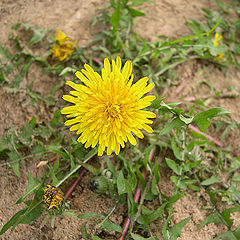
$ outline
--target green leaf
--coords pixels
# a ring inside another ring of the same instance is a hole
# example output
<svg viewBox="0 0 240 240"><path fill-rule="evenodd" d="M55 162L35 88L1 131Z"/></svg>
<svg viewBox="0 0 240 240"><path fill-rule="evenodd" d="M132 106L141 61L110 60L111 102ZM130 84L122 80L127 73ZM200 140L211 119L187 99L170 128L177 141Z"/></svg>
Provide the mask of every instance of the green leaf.
<svg viewBox="0 0 240 240"><path fill-rule="evenodd" d="M151 211L150 214L146 215L142 215L138 218L137 222L141 224L148 225L153 221L159 218L163 217L165 207L167 204L167 202L165 202L165 203L161 205L158 209Z"/></svg>
<svg viewBox="0 0 240 240"><path fill-rule="evenodd" d="M0 152L2 152L9 149L7 140L6 140L2 138L0 140Z"/></svg>
<svg viewBox="0 0 240 240"><path fill-rule="evenodd" d="M201 185L206 186L208 186L215 183L219 183L220 182L218 178L214 175L213 176L208 179L207 179L202 182L201 181Z"/></svg>
<svg viewBox="0 0 240 240"><path fill-rule="evenodd" d="M231 213L234 212L240 211L240 207L233 207L228 209L227 209L223 211L221 215L224 220L227 224L229 229L230 229L233 223L233 220L231 218Z"/></svg>
<svg viewBox="0 0 240 240"><path fill-rule="evenodd" d="M41 190L42 184L39 188L37 193L36 193L34 198L33 201L29 201L25 202L28 206L18 212L3 226L1 230L0 235L4 233L5 233L11 226L13 231L18 224L28 224L33 221L40 217L43 211L43 207L39 204L42 202L42 188Z"/></svg>
<svg viewBox="0 0 240 240"><path fill-rule="evenodd" d="M103 239L95 235L91 234L91 239L94 240L103 240Z"/></svg>
<svg viewBox="0 0 240 240"><path fill-rule="evenodd" d="M182 114L179 115L180 120L184 122L184 123L188 125L189 124L192 122L193 118L194 117L185 116Z"/></svg>
<svg viewBox="0 0 240 240"><path fill-rule="evenodd" d="M19 204L23 202L28 195L32 194L39 188L42 183L43 182L39 182L39 181L34 179L31 173L29 171L28 176L28 184L27 191L17 200L16 204Z"/></svg>
<svg viewBox="0 0 240 240"><path fill-rule="evenodd" d="M171 121L166 127L159 132L160 135L164 135L169 133L172 129L177 128L181 128L179 127L184 126L184 122L182 121L177 117L178 118L175 118L172 120Z"/></svg>
<svg viewBox="0 0 240 240"><path fill-rule="evenodd" d="M127 192L126 189L125 179L124 178L123 173L121 170L120 172L117 179L117 183L118 193L119 195L123 194Z"/></svg>
<svg viewBox="0 0 240 240"><path fill-rule="evenodd" d="M146 15L142 12L134 9L135 8L130 8L130 6L128 9L130 13L132 16L133 17L142 16Z"/></svg>
<svg viewBox="0 0 240 240"><path fill-rule="evenodd" d="M19 167L20 161L20 157L18 153L14 150L12 150L9 154L8 152L9 159L10 157L11 162L10 164L13 169L14 172L20 179L21 175Z"/></svg>
<svg viewBox="0 0 240 240"><path fill-rule="evenodd" d="M136 234L135 234L131 232L131 237L135 240L154 240L154 238L153 237L145 238Z"/></svg>
<svg viewBox="0 0 240 240"><path fill-rule="evenodd" d="M228 49L229 48L225 45L220 45L216 47L210 46L209 47L210 54L213 56L217 56L218 54L226 52Z"/></svg>
<svg viewBox="0 0 240 240"><path fill-rule="evenodd" d="M225 114L229 114L230 112L224 108L218 107L214 108L212 108L197 114L193 119L193 121L192 122L197 124L202 132L205 132L210 124L211 122L207 119L210 119L217 116Z"/></svg>
<svg viewBox="0 0 240 240"><path fill-rule="evenodd" d="M87 232L86 226L87 222L83 222L81 226L81 232L82 236L85 240L89 240L89 234Z"/></svg>
<svg viewBox="0 0 240 240"><path fill-rule="evenodd" d="M18 212L5 224L2 228L0 232L0 236L1 235L7 231L12 225L13 227L13 225L20 216L26 212L27 208L27 207L23 209Z"/></svg>
<svg viewBox="0 0 240 240"><path fill-rule="evenodd" d="M174 153L174 156L179 160L183 160L182 151L184 151L180 149L177 145L175 138L173 137L171 141L171 145Z"/></svg>
<svg viewBox="0 0 240 240"><path fill-rule="evenodd" d="M216 211L211 214L203 221L198 229L199 230L205 226L206 225L210 223L214 223L217 224L222 222L221 218L220 217L218 212Z"/></svg>
<svg viewBox="0 0 240 240"><path fill-rule="evenodd" d="M174 161L168 158L166 158L166 162L169 168L170 167L177 175L181 175L182 169L179 164L178 164Z"/></svg>
<svg viewBox="0 0 240 240"><path fill-rule="evenodd" d="M110 159L108 158L110 157L106 157L106 161L108 169L112 172L113 176L117 176L117 172L114 165L112 163Z"/></svg>
<svg viewBox="0 0 240 240"><path fill-rule="evenodd" d="M236 235L232 232L230 231L226 231L228 232L225 232L219 235L212 240L220 240L218 239L223 240L238 240L240 239L240 235L238 236L234 236Z"/></svg>
<svg viewBox="0 0 240 240"><path fill-rule="evenodd" d="M114 223L108 219L107 219L103 222L102 227L103 228L108 231L114 231L122 233L122 229L119 225Z"/></svg>
<svg viewBox="0 0 240 240"><path fill-rule="evenodd" d="M70 72L70 73L74 74L76 71L76 69L69 67L67 67L63 69L59 75L60 76L66 75L65 74Z"/></svg>
<svg viewBox="0 0 240 240"><path fill-rule="evenodd" d="M43 208L40 205L42 201L43 192L42 188L42 184L41 184L32 201L30 201L30 203L25 212L18 217L14 223L12 227L12 230L14 230L17 225L23 223L28 224L32 221L36 219L40 216L41 216L42 211L39 211Z"/></svg>
<svg viewBox="0 0 240 240"><path fill-rule="evenodd" d="M121 4L121 0L118 0L117 2L117 6L114 12L111 17L110 21L113 27L113 31L116 31L118 27L120 24L120 16Z"/></svg>
<svg viewBox="0 0 240 240"><path fill-rule="evenodd" d="M169 233L170 231L170 238L171 240L175 240L179 237L180 237L182 230L183 227L188 223L191 218L189 217L187 218L186 218L173 226L174 227L170 228Z"/></svg>

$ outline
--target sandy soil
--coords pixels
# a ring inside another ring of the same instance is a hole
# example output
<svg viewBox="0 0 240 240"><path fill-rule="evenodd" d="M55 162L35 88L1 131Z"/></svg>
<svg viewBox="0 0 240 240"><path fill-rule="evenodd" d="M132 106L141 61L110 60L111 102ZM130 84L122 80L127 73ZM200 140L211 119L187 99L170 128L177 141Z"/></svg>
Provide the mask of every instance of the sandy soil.
<svg viewBox="0 0 240 240"><path fill-rule="evenodd" d="M89 1L79 0L44 0L40 1L22 0L15 1L11 0L2 0L0 4L0 24L1 28L0 41L4 46L9 46L8 36L11 31L11 26L19 22L45 29L55 26L74 39L78 39L80 45L85 44L94 36L90 30L89 25L92 18L106 1L100 0ZM214 1L206 0L197 1L183 0L174 0L170 1L158 0L156 6L145 4L139 8L146 10L146 16L139 18L135 25L136 32L142 37L148 40L155 41L158 35L166 35L170 37L184 36L191 33L184 20L190 18L203 21L202 7L209 9L217 9ZM231 71L225 74L211 65L202 70L196 61L178 67L178 85L165 92L166 97L169 102L173 100L190 102L189 96L194 97L211 94L208 87L202 92L198 92L196 86L201 80L207 80L218 90L230 91L230 83L235 86L238 93L240 89L239 72ZM209 225L200 230L196 231L201 221L205 219L209 212L201 209L207 204L205 198L194 192L188 191L174 206L175 211L173 221L176 223L191 215L191 220L183 229L182 236L177 240L209 240L226 230L223 225ZM26 189L27 185L27 172L37 173L34 158L23 162L21 171L22 176L19 180L7 166L1 166L0 171L0 228L23 206L13 205ZM48 239L54 240L71 239L82 239L80 228L83 220L73 217L65 217L57 220L54 230L48 225L40 228L40 220L29 225L19 225L13 233L9 231L0 238L6 240L28 240L37 239L41 240ZM2 104L0 104L0 136L6 130L12 127L18 128L26 123L30 117L37 116L48 122L52 113L46 113L41 105L38 109L29 106L23 94L11 94L0 88L0 96ZM72 196L68 201L71 207L81 213L90 211L108 213L114 206L114 202L105 195L97 196L89 190L89 182L92 176L87 174ZM27 84L34 79L34 88L38 90L45 97L58 79L47 77L38 66L33 66L23 84ZM231 98L211 99L208 106L222 106L231 111L233 119L240 120L240 112L235 110L240 100ZM163 193L170 196L173 191L173 187L169 178L169 174L163 171L160 183ZM110 219L119 224L122 224L123 218L126 214L125 206L119 205ZM162 240L161 231L162 222L160 220L151 224L152 232ZM119 237L102 231L99 236L110 240ZM94 222L88 221L87 226L89 231L94 230ZM183 91L173 94L177 87L183 83ZM233 216L235 223L240 218L240 214L236 212ZM152 202L152 208L156 207L158 203ZM69 186L72 180L68 182Z"/></svg>

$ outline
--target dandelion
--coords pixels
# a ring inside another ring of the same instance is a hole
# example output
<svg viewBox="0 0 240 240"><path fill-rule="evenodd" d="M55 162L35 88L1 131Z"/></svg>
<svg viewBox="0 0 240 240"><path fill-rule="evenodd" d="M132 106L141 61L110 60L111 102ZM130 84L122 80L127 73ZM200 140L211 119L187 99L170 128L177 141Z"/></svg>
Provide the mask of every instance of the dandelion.
<svg viewBox="0 0 240 240"><path fill-rule="evenodd" d="M218 56L216 58L217 61L221 62L224 56L224 53L222 53L218 54Z"/></svg>
<svg viewBox="0 0 240 240"><path fill-rule="evenodd" d="M47 205L48 209L57 209L61 207L63 203L64 199L63 193L60 189L50 185L48 185L43 189L45 193L44 192L43 200L46 205Z"/></svg>
<svg viewBox="0 0 240 240"><path fill-rule="evenodd" d="M212 41L214 45L214 47L220 46L219 45L221 38L222 40L222 35L218 34L220 33L215 33L215 35L213 39L212 40Z"/></svg>
<svg viewBox="0 0 240 240"><path fill-rule="evenodd" d="M73 42L66 34L59 30L58 29L56 40L56 44L52 46L51 45L51 49L52 57L59 60L60 61L62 61L70 57L74 51L75 46L76 42Z"/></svg>
<svg viewBox="0 0 240 240"><path fill-rule="evenodd" d="M218 34L220 33L215 33L215 35L213 39L212 40L212 41L214 45L214 47L218 47L220 44L221 38L222 40L222 35ZM220 62L221 62L224 56L224 53L221 53L217 55L216 60Z"/></svg>
<svg viewBox="0 0 240 240"><path fill-rule="evenodd" d="M144 136L141 130L152 133L153 129L148 124L152 124L153 121L148 119L157 117L154 112L142 110L150 105L155 98L154 94L142 97L154 87L154 83L147 85L149 77L145 77L133 84L132 63L128 60L121 71L122 62L119 56L116 61L112 60L112 69L108 59L104 59L104 65L101 76L88 65L84 65L85 69L76 72L76 76L85 84L76 84L68 80L66 84L76 90L69 92L74 96L64 95L63 99L74 104L74 105L66 107L60 112L67 115L67 118L72 118L64 123L67 126L73 125L69 131L78 131L75 133L80 134L78 141L85 145L86 148L90 147L94 148L98 143L98 155L101 156L107 147L107 155L109 155L114 151L118 155L120 151L120 147L125 148L125 143L129 141L132 145L136 145L136 140L133 134L142 139Z"/></svg>

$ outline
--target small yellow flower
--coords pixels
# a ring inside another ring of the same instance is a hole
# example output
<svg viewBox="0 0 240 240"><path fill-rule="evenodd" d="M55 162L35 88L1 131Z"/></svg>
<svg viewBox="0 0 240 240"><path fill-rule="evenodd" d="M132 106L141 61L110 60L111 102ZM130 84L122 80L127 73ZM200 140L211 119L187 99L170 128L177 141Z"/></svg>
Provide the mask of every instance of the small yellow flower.
<svg viewBox="0 0 240 240"><path fill-rule="evenodd" d="M218 56L216 58L217 61L221 62L224 56L224 53L222 53L218 54Z"/></svg>
<svg viewBox="0 0 240 240"><path fill-rule="evenodd" d="M215 33L215 35L213 39L212 39L214 46L215 47L219 46L219 43L222 38L222 35L218 34L220 33Z"/></svg>
<svg viewBox="0 0 240 240"><path fill-rule="evenodd" d="M220 46L219 45L222 38L222 35L218 34L220 33L215 33L215 35L213 39L212 40L212 41L214 45L214 47ZM221 62L224 56L224 53L221 53L217 55L216 60L220 62Z"/></svg>
<svg viewBox="0 0 240 240"><path fill-rule="evenodd" d="M157 117L154 112L142 110L146 107L150 106L155 97L152 95L142 97L154 87L154 83L147 85L149 77L145 77L133 84L132 63L128 60L121 71L122 62L119 56L116 61L112 60L112 69L108 59L104 59L104 67L102 70L102 77L89 66L86 63L80 73L78 70L75 75L85 84L76 84L68 80L66 84L72 87L76 91L69 91L72 96L64 95L63 99L74 104L74 105L66 107L60 112L67 115L67 118L72 118L64 123L67 126L73 125L69 131L77 131L77 134L80 134L78 141L85 145L86 148L90 147L94 148L98 143L98 155L102 155L106 148L108 156L114 151L118 155L120 151L120 147L125 148L125 143L129 141L132 145L136 145L136 140L133 134L140 138L145 137L141 131L143 129L149 133L153 132L152 128L148 125L154 122L148 119Z"/></svg>
<svg viewBox="0 0 240 240"><path fill-rule="evenodd" d="M60 30L58 30L56 40L56 44L52 46L51 45L51 49L52 57L59 60L60 61L62 61L70 57L74 51L75 46L76 42L72 42L72 40L64 33Z"/></svg>
<svg viewBox="0 0 240 240"><path fill-rule="evenodd" d="M61 207L63 203L64 199L64 197L63 193L60 189L50 185L48 185L43 189L45 193L44 192L43 200L46 205L47 205L48 209L57 209Z"/></svg>

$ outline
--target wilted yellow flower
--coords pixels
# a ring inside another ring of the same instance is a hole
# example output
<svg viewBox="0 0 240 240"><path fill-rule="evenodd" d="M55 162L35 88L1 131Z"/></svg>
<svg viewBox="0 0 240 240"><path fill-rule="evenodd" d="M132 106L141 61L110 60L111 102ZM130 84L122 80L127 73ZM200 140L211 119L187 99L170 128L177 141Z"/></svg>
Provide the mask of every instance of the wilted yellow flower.
<svg viewBox="0 0 240 240"><path fill-rule="evenodd" d="M220 33L215 33L215 35L213 39L212 39L214 46L215 47L219 46L219 43L222 38L222 35L218 34Z"/></svg>
<svg viewBox="0 0 240 240"><path fill-rule="evenodd" d="M56 44L52 46L51 45L51 49L52 57L59 60L60 61L62 61L70 57L74 51L75 46L76 42L74 42L64 33L60 30L58 30L56 40Z"/></svg>
<svg viewBox="0 0 240 240"><path fill-rule="evenodd" d="M44 193L45 191L43 198L44 203L47 205L48 209L57 209L61 207L63 203L64 199L63 193L60 189L50 185L47 185L44 189L43 187Z"/></svg>
<svg viewBox="0 0 240 240"><path fill-rule="evenodd" d="M128 140L132 145L136 145L136 140L133 134L140 138L145 137L141 131L143 129L149 133L153 132L152 128L146 124L152 124L152 121L148 119L157 117L154 112L142 110L146 107L150 106L155 97L154 95L143 96L147 93L154 87L154 83L147 85L149 77L145 77L133 84L132 63L128 60L121 71L122 62L119 56L116 61L112 60L112 69L108 59L104 59L104 67L102 70L102 77L89 66L86 63L80 73L78 70L75 75L85 84L79 84L69 81L66 84L72 87L76 91L69 91L74 96L64 95L63 99L75 105L66 107L60 113L67 114L67 118L72 118L64 123L67 126L73 125L69 131L77 131L77 134L80 134L78 141L85 145L87 149L90 145L93 149L98 143L98 155L102 155L106 148L108 156L114 151L118 155L120 151L120 145L123 149Z"/></svg>

